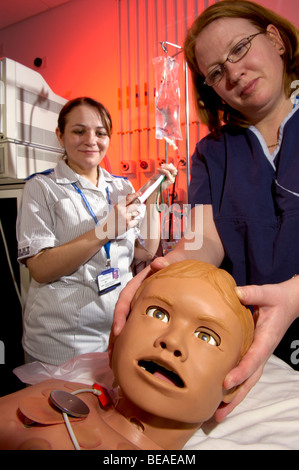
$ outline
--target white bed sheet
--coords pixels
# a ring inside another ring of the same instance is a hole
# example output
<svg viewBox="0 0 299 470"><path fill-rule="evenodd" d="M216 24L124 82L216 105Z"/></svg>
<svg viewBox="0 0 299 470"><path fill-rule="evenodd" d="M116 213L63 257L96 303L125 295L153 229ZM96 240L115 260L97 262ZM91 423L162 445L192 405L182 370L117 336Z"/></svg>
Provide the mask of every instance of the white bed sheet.
<svg viewBox="0 0 299 470"><path fill-rule="evenodd" d="M192 450L196 449L203 450L299 450L299 374L275 356L271 356L259 381L247 396L223 422L218 424L212 421L205 424L188 442L185 449Z"/></svg>
<svg viewBox="0 0 299 470"><path fill-rule="evenodd" d="M198 431L194 435L185 446L184 450L299 450L299 374L278 358L271 356L259 381L243 401L222 423L217 424L212 420L207 423ZM52 378L91 384L98 382L109 388L113 386L113 376L108 365L108 357L106 353L95 353L83 355L71 360L59 367L44 364L36 362L15 369L15 373L23 383L33 384Z"/></svg>

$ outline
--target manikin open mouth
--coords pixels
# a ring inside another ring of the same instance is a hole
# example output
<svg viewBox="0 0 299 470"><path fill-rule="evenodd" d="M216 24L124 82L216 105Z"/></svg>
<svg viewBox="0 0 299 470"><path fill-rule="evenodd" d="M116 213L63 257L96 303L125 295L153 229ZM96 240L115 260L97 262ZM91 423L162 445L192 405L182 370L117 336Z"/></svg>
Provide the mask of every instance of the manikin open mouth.
<svg viewBox="0 0 299 470"><path fill-rule="evenodd" d="M158 378L174 385L180 388L184 388L184 383L180 377L173 371L172 371L168 369L153 361L142 360L138 361L139 368L140 367L153 375Z"/></svg>

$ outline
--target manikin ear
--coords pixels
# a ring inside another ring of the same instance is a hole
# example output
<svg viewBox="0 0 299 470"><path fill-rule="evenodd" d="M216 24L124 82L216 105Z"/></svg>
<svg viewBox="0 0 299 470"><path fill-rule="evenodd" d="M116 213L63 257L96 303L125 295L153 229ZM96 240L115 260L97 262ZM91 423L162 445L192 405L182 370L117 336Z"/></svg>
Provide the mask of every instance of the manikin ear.
<svg viewBox="0 0 299 470"><path fill-rule="evenodd" d="M223 401L224 407L225 405L230 403L235 399L238 394L240 390L240 386L237 386L225 391L224 394Z"/></svg>
<svg viewBox="0 0 299 470"><path fill-rule="evenodd" d="M234 407L233 405L229 405L235 400L240 390L241 385L236 387L233 387L233 388L224 392L224 395L223 400L219 406L214 414L214 419L218 422L220 423L224 419L226 415L230 413Z"/></svg>
<svg viewBox="0 0 299 470"><path fill-rule="evenodd" d="M270 24L267 28L268 37L269 37L277 51L278 51L279 55L283 55L285 51L285 46L280 34L278 30L274 25Z"/></svg>

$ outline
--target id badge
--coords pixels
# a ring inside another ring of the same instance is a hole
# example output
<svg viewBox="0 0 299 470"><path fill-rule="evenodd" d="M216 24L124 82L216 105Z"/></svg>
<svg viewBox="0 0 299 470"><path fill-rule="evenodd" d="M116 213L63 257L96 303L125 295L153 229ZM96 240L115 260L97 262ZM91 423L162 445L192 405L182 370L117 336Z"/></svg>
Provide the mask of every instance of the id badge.
<svg viewBox="0 0 299 470"><path fill-rule="evenodd" d="M97 276L98 288L99 295L105 294L106 293L114 289L121 284L120 277L120 273L118 268L111 268L103 271L102 272L102 273Z"/></svg>

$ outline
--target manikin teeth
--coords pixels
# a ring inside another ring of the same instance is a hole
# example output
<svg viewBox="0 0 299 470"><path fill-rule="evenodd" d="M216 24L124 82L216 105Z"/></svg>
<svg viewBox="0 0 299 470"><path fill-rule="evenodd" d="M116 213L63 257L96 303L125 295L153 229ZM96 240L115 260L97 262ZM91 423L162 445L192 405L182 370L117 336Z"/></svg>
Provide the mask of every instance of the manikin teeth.
<svg viewBox="0 0 299 470"><path fill-rule="evenodd" d="M166 368L153 361L140 360L137 364L141 367L140 368L158 377L163 380L163 379L172 384L180 388L184 388L184 384L180 377L173 371Z"/></svg>

